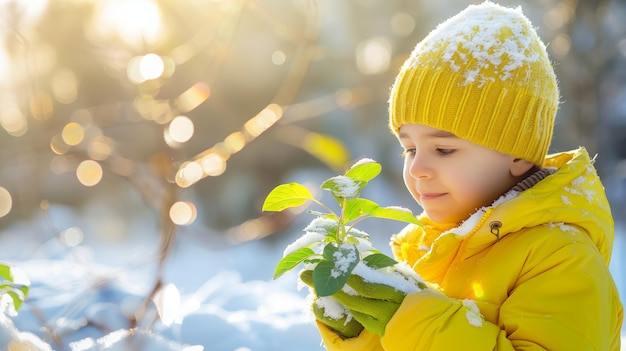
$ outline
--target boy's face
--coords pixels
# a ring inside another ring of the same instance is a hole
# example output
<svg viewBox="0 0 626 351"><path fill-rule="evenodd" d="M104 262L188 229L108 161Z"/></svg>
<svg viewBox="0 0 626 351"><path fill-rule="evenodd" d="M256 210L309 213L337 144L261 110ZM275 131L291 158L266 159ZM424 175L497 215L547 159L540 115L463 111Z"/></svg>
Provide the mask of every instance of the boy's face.
<svg viewBox="0 0 626 351"><path fill-rule="evenodd" d="M526 162L457 137L450 133L421 124L404 124L399 131L399 139L404 151L404 182L410 193L433 221L440 223L459 223L466 219L479 208L490 205L498 198L518 182L520 178L532 165L528 164L528 169L520 170L519 162Z"/></svg>

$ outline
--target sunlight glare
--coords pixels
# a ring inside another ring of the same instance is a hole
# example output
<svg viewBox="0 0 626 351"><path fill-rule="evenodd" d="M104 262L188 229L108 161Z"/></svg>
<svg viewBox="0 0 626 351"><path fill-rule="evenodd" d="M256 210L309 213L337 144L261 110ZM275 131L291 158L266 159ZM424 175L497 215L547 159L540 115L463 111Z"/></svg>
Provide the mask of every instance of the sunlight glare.
<svg viewBox="0 0 626 351"><path fill-rule="evenodd" d="M474 296L479 299L483 297L484 297L484 293L483 288L481 284L477 282L472 283L472 287L474 291Z"/></svg>
<svg viewBox="0 0 626 351"><path fill-rule="evenodd" d="M140 59L139 68L140 74L147 80L159 78L163 74L165 66L163 61L159 55L153 54L147 54Z"/></svg>
<svg viewBox="0 0 626 351"><path fill-rule="evenodd" d="M98 2L99 8L94 11L97 15L92 28L96 35L108 39L115 37L124 41L129 45L138 46L143 46L156 43L162 36L161 29L162 18L160 9L155 1L147 0L108 0Z"/></svg>

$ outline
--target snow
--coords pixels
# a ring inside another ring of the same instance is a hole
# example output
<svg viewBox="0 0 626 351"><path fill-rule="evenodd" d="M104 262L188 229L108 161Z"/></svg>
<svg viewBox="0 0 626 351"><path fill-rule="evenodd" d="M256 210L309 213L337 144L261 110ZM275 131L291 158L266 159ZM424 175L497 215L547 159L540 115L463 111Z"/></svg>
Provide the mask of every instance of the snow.
<svg viewBox="0 0 626 351"><path fill-rule="evenodd" d="M355 167L363 164L376 163L377 163L376 161L370 158L361 158L351 166L351 169Z"/></svg>
<svg viewBox="0 0 626 351"><path fill-rule="evenodd" d="M359 184L353 179L349 177L340 175L341 176L336 176L330 179L335 183L336 187L333 192L336 196L340 197L349 198L353 198L357 196L360 190Z"/></svg>
<svg viewBox="0 0 626 351"><path fill-rule="evenodd" d="M359 259L359 255L355 245L350 244L340 246L339 250L333 253L333 258L334 266L330 273L331 277L336 278L340 276L345 275L350 267Z"/></svg>
<svg viewBox="0 0 626 351"><path fill-rule="evenodd" d="M318 233L326 235L330 231L335 231L338 225L337 221L332 219L320 217L316 217L316 218L312 220L310 224L304 229L305 232L309 232Z"/></svg>
<svg viewBox="0 0 626 351"><path fill-rule="evenodd" d="M292 243L288 245L285 249L283 253L283 257L284 257L302 248L307 247L316 243L320 242L324 240L326 236L317 232L306 232L302 236Z"/></svg>
<svg viewBox="0 0 626 351"><path fill-rule="evenodd" d="M574 234L580 231L575 226L564 224L566 223L560 222L558 223L548 223L549 228L552 229L558 229L563 232L569 232L573 234Z"/></svg>
<svg viewBox="0 0 626 351"><path fill-rule="evenodd" d="M471 84L475 82L482 85L489 81L495 81L493 74L481 74L485 70L499 74L499 80L505 80L510 79L516 70L529 62L535 62L540 60L538 50L531 48L536 43L535 38L526 34L533 27L529 20L524 16L520 7L514 9L508 8L487 1L477 5L471 5L465 10L450 18L436 27L415 50L423 53L423 57L417 57L414 62L421 64L438 64L430 61L429 52L443 51L443 61L448 64L450 68L457 71L464 67L464 84Z"/></svg>
<svg viewBox="0 0 626 351"><path fill-rule="evenodd" d="M462 302L466 310L466 316L470 324L477 327L481 327L483 324L483 318L481 314L475 301L466 299Z"/></svg>
<svg viewBox="0 0 626 351"><path fill-rule="evenodd" d="M350 321L352 317L348 310L340 303L335 300L334 298L330 297L319 297L315 303L320 307L324 309L324 316L328 317L335 320L341 320L344 316L348 316L346 323Z"/></svg>
<svg viewBox="0 0 626 351"><path fill-rule="evenodd" d="M46 231L18 224L0 233L0 257L21 269L31 282L29 297L17 317L0 320L0 350L7 350L9 343L28 343L28 350L98 351L103 350L197 351L202 350L229 351L271 351L281 349L294 349L306 351L322 350L320 337L308 308L310 304L305 293L297 290L297 272L289 272L274 282L271 275L290 236L271 246L259 242L219 248L205 242L201 236L178 235L175 246L163 268L160 293L146 305L143 318L139 318L136 329L130 329L129 320L139 311L155 281L159 264L154 254L158 248L158 239L145 223L151 223L146 217L138 216L132 236L124 239L124 244L109 241L93 242L87 235L83 244L72 247L62 246L62 242L55 237L43 243L23 240L24 236ZM56 216L57 223L81 223L78 216L61 220ZM98 248L90 255L82 255L89 247ZM60 340L60 344L55 343L51 335Z"/></svg>
<svg viewBox="0 0 626 351"><path fill-rule="evenodd" d="M366 265L362 262L359 262L354 269L352 273L363 278L366 282L390 286L399 291L406 293L416 292L421 290L417 285L418 282L423 282L423 280L415 273L404 275L408 270L401 268L397 270L395 268L389 267L385 269L374 269ZM397 265L401 267L406 264L401 263Z"/></svg>
<svg viewBox="0 0 626 351"><path fill-rule="evenodd" d="M572 205L572 201L566 196L565 195L561 195L561 199L563 203L563 204L568 205Z"/></svg>

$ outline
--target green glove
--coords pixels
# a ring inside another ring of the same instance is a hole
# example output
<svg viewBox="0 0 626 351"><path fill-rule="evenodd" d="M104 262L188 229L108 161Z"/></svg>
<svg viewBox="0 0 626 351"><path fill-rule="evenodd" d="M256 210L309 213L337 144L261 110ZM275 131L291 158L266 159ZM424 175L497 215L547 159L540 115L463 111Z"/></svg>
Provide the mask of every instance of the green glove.
<svg viewBox="0 0 626 351"><path fill-rule="evenodd" d="M352 274L347 282L347 287L332 296L346 307L354 317L358 321L369 331L383 337L388 322L395 313L406 296L404 292L397 290L391 286L379 283L371 283L366 281L360 276Z"/></svg>
<svg viewBox="0 0 626 351"><path fill-rule="evenodd" d="M362 276L355 274L351 275L343 289L332 295L332 298L347 308L352 316L366 329L380 336L384 335L386 325L391 318L395 313L406 296L406 291L419 291L424 287L417 281L413 281L401 272L394 271L394 274L385 275L390 284L368 282ZM300 275L300 279L309 286L313 288L313 274L311 270L304 270ZM402 285L405 291L396 289L396 285ZM392 282L397 284L391 287Z"/></svg>
<svg viewBox="0 0 626 351"><path fill-rule="evenodd" d="M358 336L364 328L350 313L345 307L331 297L316 297L312 305L312 310L317 320L328 327L344 339L351 338Z"/></svg>

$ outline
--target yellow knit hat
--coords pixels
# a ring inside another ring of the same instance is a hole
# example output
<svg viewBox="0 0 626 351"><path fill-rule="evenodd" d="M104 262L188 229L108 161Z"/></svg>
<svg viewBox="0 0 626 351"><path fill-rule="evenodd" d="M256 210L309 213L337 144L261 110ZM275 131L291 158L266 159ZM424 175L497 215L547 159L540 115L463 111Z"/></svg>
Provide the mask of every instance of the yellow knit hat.
<svg viewBox="0 0 626 351"><path fill-rule="evenodd" d="M439 25L417 45L401 69L391 90L389 105L390 127L396 136L401 125L410 123L423 124L452 133L459 137L500 152L512 155L541 165L550 145L555 117L558 106L559 94L555 75L544 45L520 8L510 9L487 1L477 5L472 5Z"/></svg>

